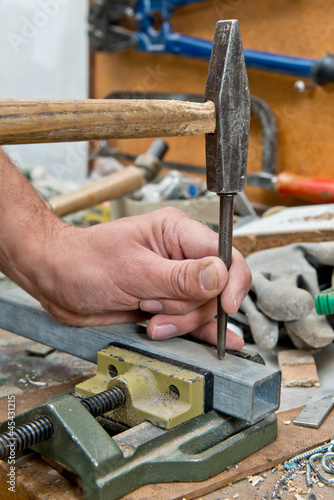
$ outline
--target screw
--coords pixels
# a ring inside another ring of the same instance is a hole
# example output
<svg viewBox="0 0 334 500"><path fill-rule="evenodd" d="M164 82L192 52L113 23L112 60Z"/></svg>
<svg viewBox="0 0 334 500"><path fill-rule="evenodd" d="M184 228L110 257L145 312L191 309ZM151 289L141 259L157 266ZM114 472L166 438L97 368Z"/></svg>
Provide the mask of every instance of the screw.
<svg viewBox="0 0 334 500"><path fill-rule="evenodd" d="M125 394L122 389L118 387L114 387L109 390L106 390L100 393L93 396L82 399L80 401L91 414L95 417L99 416L116 408L125 403Z"/></svg>
<svg viewBox="0 0 334 500"><path fill-rule="evenodd" d="M326 450L332 445L333 445L333 440L334 438L332 438L330 443L320 446L314 449L308 451L302 454L296 456L284 463L284 468L288 470L296 466L296 462L298 462L308 458L314 454L319 453L320 453Z"/></svg>
<svg viewBox="0 0 334 500"><path fill-rule="evenodd" d="M54 431L54 427L50 418L46 416L42 417L14 429L1 435L0 436L0 459L3 460L13 453L18 453L52 437ZM81 404L95 417L117 408L125 402L125 393L119 387L115 387L90 397L84 398L80 400Z"/></svg>
<svg viewBox="0 0 334 500"><path fill-rule="evenodd" d="M51 420L47 417L41 417L36 420L16 428L0 436L0 459L4 459L13 454L13 447L15 450L15 454L20 452L42 441L49 439L52 435L54 430Z"/></svg>

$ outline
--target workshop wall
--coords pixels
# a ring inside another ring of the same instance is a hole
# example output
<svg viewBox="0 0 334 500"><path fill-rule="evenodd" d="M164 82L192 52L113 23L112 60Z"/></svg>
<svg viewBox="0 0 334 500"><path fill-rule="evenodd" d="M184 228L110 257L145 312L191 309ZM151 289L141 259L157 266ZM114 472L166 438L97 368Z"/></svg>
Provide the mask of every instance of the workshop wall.
<svg viewBox="0 0 334 500"><path fill-rule="evenodd" d="M0 87L0 97L13 98L84 98L88 97L89 47L87 33L87 22L88 4L80 0L0 0L0 38L1 42L0 61L1 70ZM42 165L49 174L61 179L79 182L83 180L87 174L88 154L88 143L74 143L36 144L8 146L5 150L23 167Z"/></svg>
<svg viewBox="0 0 334 500"><path fill-rule="evenodd" d="M264 51L311 58L319 58L334 51L334 3L323 0L277 0L273 2L262 0L213 0L176 9L172 18L173 30L186 34L212 40L216 22L221 19L238 18L244 47ZM333 86L308 88L302 93L295 92L294 83L299 78L254 70L248 70L251 94L263 99L272 107L278 123L278 136L277 173L286 170L302 175L333 178L334 139ZM91 97L103 98L113 91L127 90L136 91L168 91L204 93L209 62L168 55L155 55L130 51L114 53L94 53ZM168 138L170 149L165 159L205 166L204 137ZM252 117L251 124L248 171L257 171L261 170L261 129L257 119ZM283 198L272 192L248 186L245 192L252 201L266 205L287 204L306 204L290 198ZM145 150L151 140L114 141L117 146L129 152L137 154Z"/></svg>

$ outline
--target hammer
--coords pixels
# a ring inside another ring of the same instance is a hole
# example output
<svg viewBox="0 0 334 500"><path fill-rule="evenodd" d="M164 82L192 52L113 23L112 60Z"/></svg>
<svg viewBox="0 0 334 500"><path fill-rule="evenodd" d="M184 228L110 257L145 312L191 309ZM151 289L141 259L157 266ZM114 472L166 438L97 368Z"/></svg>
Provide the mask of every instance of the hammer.
<svg viewBox="0 0 334 500"><path fill-rule="evenodd" d="M246 174L250 117L250 97L244 55L238 21L233 20L217 22L212 48L205 94L205 100L214 102L216 111L216 125L214 134L206 134L206 153L207 185L208 189L218 194L220 198L219 223L219 243L218 254L229 270L231 264L234 196L237 192L244 191L246 184ZM217 297L217 353L218 359L222 359L225 354L227 323L227 315L222 309L220 297Z"/></svg>
<svg viewBox="0 0 334 500"><path fill-rule="evenodd" d="M124 169L124 170L110 174L98 180L76 190L56 196L48 200L49 204L56 215L60 217L88 208L105 201L121 197L125 195L141 188L146 182L150 182L158 173L160 169L160 161L168 149L167 143L160 139L155 139L148 150L143 154L136 157L135 164Z"/></svg>
<svg viewBox="0 0 334 500"><path fill-rule="evenodd" d="M250 110L250 100L245 63L238 22L234 20L217 22L208 73L204 103L158 100L62 100L0 99L0 144L10 144L64 142L101 139L182 136L206 134L207 183L208 189L217 193L220 197L219 238L219 255L229 269L231 261L233 213L233 204L234 194L245 189ZM217 352L219 360L223 358L225 351L227 316L223 311L218 296L218 331Z"/></svg>

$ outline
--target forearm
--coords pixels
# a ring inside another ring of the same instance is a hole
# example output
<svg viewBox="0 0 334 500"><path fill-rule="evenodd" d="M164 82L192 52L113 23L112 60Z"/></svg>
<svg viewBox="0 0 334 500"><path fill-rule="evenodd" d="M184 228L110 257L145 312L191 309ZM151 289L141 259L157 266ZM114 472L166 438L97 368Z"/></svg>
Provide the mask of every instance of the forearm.
<svg viewBox="0 0 334 500"><path fill-rule="evenodd" d="M0 269L9 277L23 286L27 273L34 273L34 267L40 265L46 240L50 237L51 232L59 229L62 224L47 207L44 202L25 178L10 161L4 151L0 147Z"/></svg>

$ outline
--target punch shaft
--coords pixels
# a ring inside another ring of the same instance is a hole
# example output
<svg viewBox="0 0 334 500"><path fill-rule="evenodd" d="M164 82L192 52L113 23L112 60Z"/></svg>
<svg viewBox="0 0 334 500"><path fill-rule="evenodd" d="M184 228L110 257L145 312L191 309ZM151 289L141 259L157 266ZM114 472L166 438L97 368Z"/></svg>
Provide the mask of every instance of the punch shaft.
<svg viewBox="0 0 334 500"><path fill-rule="evenodd" d="M219 235L218 254L225 264L228 271L230 267L232 259L232 242L233 220L234 194L226 194L224 195L219 195L220 199L219 218ZM226 339L228 315L223 309L221 303L221 296L219 295L217 299L217 356L219 360L224 359L226 347Z"/></svg>

